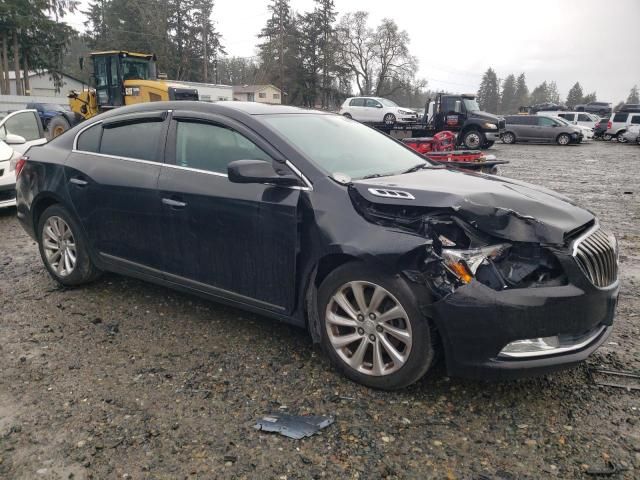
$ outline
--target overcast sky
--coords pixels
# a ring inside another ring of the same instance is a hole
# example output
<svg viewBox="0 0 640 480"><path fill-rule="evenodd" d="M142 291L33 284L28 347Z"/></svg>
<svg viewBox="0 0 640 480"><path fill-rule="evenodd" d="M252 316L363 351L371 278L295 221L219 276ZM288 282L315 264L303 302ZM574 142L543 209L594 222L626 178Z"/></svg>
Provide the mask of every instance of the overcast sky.
<svg viewBox="0 0 640 480"><path fill-rule="evenodd" d="M569 89L578 80L586 93L596 91L599 100L615 103L625 99L634 83L640 85L640 0L455 0L451 1L397 0L334 0L339 14L350 11L369 10L372 27L385 17L391 18L411 36L410 50L419 60L419 77L427 79L430 88L462 92L476 92L483 72L491 65L501 79L510 73L525 72L530 90L544 80L556 80L563 101ZM256 36L268 19L267 0L216 0L213 15L218 30L222 33L224 46L230 55L251 56L256 53ZM291 0L291 7L299 13L313 9L313 0ZM65 19L70 25L82 30L83 14L78 13ZM89 0L81 0L82 10Z"/></svg>

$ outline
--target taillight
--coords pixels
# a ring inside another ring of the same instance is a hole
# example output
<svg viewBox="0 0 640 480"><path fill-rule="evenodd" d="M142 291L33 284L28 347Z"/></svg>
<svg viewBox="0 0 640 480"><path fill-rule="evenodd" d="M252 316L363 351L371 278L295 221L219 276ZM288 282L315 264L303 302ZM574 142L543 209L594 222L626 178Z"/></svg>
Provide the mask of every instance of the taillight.
<svg viewBox="0 0 640 480"><path fill-rule="evenodd" d="M607 128L609 131L612 127L612 122L610 121L609 120L607 124Z"/></svg>
<svg viewBox="0 0 640 480"><path fill-rule="evenodd" d="M15 171L16 179L18 178L28 158L27 156L22 156L16 163L15 167Z"/></svg>

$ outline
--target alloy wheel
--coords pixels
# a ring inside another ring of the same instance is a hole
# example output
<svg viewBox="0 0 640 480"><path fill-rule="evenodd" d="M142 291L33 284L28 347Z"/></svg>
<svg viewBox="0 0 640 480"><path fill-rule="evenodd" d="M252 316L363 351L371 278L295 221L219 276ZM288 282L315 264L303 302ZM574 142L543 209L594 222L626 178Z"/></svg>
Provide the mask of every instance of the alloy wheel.
<svg viewBox="0 0 640 480"><path fill-rule="evenodd" d="M77 260L77 253L75 239L72 231L68 224L60 217L56 216L52 216L46 220L43 229L43 245L46 259L50 267L61 277L65 277L69 275L74 271Z"/></svg>
<svg viewBox="0 0 640 480"><path fill-rule="evenodd" d="M383 122L388 125L391 125L395 123L396 119L396 117L392 114L386 114L383 119Z"/></svg>
<svg viewBox="0 0 640 480"><path fill-rule="evenodd" d="M558 143L561 145L567 145L570 143L570 139L568 135L564 134L561 134L558 138Z"/></svg>
<svg viewBox="0 0 640 480"><path fill-rule="evenodd" d="M411 325L406 311L397 299L387 290L379 285L364 281L352 281L341 286L330 299L325 312L325 323L329 340L336 353L348 366L361 373L374 376L387 375L397 371L407 362L411 351L412 341Z"/></svg>
<svg viewBox="0 0 640 480"><path fill-rule="evenodd" d="M475 149L479 148L481 144L481 140L480 135L476 132L471 132L465 136L464 141L466 147L471 149Z"/></svg>

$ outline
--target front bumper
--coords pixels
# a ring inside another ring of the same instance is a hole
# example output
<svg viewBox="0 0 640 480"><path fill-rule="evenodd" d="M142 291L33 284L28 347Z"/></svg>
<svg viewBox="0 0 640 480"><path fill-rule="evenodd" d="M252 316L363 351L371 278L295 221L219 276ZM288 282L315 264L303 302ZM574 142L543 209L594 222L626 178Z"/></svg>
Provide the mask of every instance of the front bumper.
<svg viewBox="0 0 640 480"><path fill-rule="evenodd" d="M474 280L433 305L434 312L424 312L434 317L444 345L448 373L453 376L480 378L512 378L541 374L551 371L572 366L584 360L604 342L611 333L619 287L618 281L605 288L595 287L582 273L572 257L568 255L561 260L569 279L576 279L567 285L550 287L535 287L496 291ZM574 345L565 344L563 349L515 358L500 354L507 344L520 340L557 336L576 339Z"/></svg>
<svg viewBox="0 0 640 480"><path fill-rule="evenodd" d="M501 134L498 130L494 131L484 132L486 140L488 141L495 142L499 140L500 140Z"/></svg>

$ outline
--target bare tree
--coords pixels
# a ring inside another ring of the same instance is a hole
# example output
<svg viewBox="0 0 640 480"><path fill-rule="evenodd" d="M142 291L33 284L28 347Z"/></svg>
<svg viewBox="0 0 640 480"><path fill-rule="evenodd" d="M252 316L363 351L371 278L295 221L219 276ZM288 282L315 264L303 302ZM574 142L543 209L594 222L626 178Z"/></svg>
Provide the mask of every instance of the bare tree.
<svg viewBox="0 0 640 480"><path fill-rule="evenodd" d="M368 13L363 11L348 13L341 18L337 28L339 49L338 54L341 63L348 68L354 77L361 95L367 95L372 93L376 58L374 35L373 30L367 26Z"/></svg>
<svg viewBox="0 0 640 480"><path fill-rule="evenodd" d="M373 42L375 55L376 83L375 96L384 96L389 95L406 85L410 84L414 77L417 70L417 59L410 55L408 47L410 37L406 31L400 31L396 23L390 19L383 19L381 24L377 28L373 36ZM395 81L393 87L391 80Z"/></svg>

